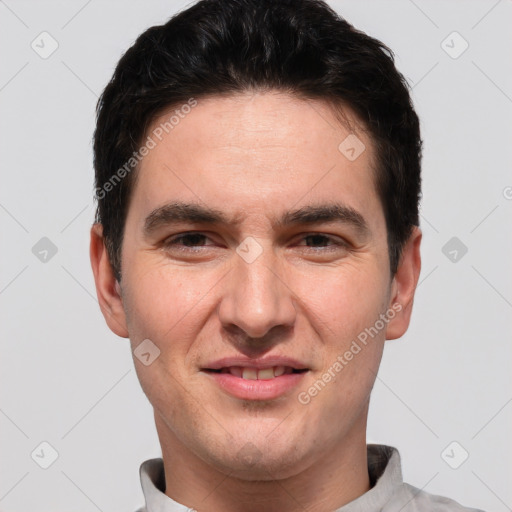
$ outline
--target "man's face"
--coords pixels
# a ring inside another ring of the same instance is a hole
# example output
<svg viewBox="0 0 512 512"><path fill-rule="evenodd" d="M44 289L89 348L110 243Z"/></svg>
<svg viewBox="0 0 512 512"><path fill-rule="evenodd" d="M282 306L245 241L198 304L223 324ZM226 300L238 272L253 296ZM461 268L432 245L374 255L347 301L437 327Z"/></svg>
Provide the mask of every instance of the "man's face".
<svg viewBox="0 0 512 512"><path fill-rule="evenodd" d="M303 101L281 93L248 94L203 99L159 142L142 161L127 216L122 254L122 303L126 317L117 320L125 324L134 350L146 338L156 345L161 353L148 367L134 357L139 380L153 407L161 443L207 462L224 472L254 470L246 478L272 478L294 474L365 434L368 400L382 354L383 343L393 321L375 323L391 309L396 283L390 276L385 218L374 185L372 141L361 130L355 133L366 149L355 159L354 138L339 146L350 134L326 104L318 101ZM160 208L180 204L213 211L225 218L225 223L213 222L203 215L187 220L192 207L169 208L165 216ZM169 118L169 113L155 122L150 131ZM373 326L364 344L360 334Z"/></svg>

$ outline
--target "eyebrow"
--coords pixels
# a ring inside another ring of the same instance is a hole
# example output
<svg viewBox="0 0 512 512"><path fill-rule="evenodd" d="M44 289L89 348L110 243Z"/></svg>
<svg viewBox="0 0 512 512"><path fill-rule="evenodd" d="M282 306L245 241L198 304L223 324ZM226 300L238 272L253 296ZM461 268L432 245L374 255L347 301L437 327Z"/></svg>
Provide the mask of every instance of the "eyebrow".
<svg viewBox="0 0 512 512"><path fill-rule="evenodd" d="M159 207L152 211L146 218L144 222L143 232L146 237L150 236L156 231L163 227L179 223L189 223L230 226L238 226L243 220L244 216L240 213L229 219L222 211L195 203L172 202ZM335 222L345 224L353 227L360 236L368 236L370 232L369 226L362 214L353 208L339 203L325 203L308 205L298 209L285 212L281 218L272 220L272 227L277 228L307 224L331 223Z"/></svg>
<svg viewBox="0 0 512 512"><path fill-rule="evenodd" d="M362 235L370 235L370 230L368 224L362 214L353 208L339 203L328 203L330 204L308 205L299 209L287 212L274 224L278 227L281 227L304 224L312 224L336 222L349 225L355 228L358 233Z"/></svg>

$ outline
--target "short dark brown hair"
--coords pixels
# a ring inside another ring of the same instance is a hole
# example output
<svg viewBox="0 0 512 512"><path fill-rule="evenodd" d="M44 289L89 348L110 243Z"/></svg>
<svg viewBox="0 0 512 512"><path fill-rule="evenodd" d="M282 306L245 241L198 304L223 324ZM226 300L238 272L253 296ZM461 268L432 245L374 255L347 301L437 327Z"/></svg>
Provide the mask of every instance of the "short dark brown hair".
<svg viewBox="0 0 512 512"><path fill-rule="evenodd" d="M421 195L421 142L418 118L413 108L406 81L395 67L393 53L380 42L357 30L320 0L202 0L173 17L164 25L152 27L145 31L121 58L97 105L97 122L94 138L94 159L97 206L96 221L102 224L104 239L115 276L121 280L121 252L124 228L136 171L139 150L153 121L166 110L202 97L233 94L250 90L280 90L302 98L326 100L331 103L349 106L368 130L376 150L376 189L383 208L386 221L391 276L396 273L403 247L415 226L419 225L419 202Z"/></svg>

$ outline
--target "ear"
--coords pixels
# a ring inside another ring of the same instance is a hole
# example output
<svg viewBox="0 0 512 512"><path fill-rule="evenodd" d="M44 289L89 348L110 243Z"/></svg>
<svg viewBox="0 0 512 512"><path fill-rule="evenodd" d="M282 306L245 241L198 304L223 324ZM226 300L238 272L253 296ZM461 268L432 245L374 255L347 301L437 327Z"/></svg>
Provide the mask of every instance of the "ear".
<svg viewBox="0 0 512 512"><path fill-rule="evenodd" d="M125 314L121 294L121 290L120 285L115 278L105 245L103 235L103 226L96 222L91 228L90 251L90 259L95 281L96 290L100 308L109 327L114 333L123 338L128 338L128 333Z"/></svg>
<svg viewBox="0 0 512 512"><path fill-rule="evenodd" d="M391 285L391 296L389 308L399 312L389 321L386 331L386 339L396 339L401 337L407 330L410 322L415 292L421 269L421 262L420 247L422 236L421 230L417 227L415 227L403 249L399 265Z"/></svg>

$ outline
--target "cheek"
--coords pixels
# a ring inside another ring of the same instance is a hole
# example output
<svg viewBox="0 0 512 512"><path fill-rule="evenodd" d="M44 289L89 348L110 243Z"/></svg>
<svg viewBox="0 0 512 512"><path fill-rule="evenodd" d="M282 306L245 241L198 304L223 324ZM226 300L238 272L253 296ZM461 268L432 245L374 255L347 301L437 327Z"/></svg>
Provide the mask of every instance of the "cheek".
<svg viewBox="0 0 512 512"><path fill-rule="evenodd" d="M315 273L311 272L294 278L294 287L298 291L297 296L301 297L306 311L306 316L310 312L310 319L326 341L330 340L329 344L333 349L340 350L355 337L366 328L371 326L387 306L388 296L388 286L375 264L369 262L365 265L359 265L348 262L327 272L325 268Z"/></svg>
<svg viewBox="0 0 512 512"><path fill-rule="evenodd" d="M178 270L172 270L164 266L155 268L141 262L140 268L149 268L143 274L134 269L133 273L126 272L130 277L127 288L125 307L127 313L130 335L133 344L139 342L139 338L148 338L159 344L168 344L170 339L178 338L187 340L187 335L182 331L191 325L190 319L196 317L200 310L200 305L209 288L207 278L188 275Z"/></svg>
<svg viewBox="0 0 512 512"><path fill-rule="evenodd" d="M203 288L209 289L205 279L191 278L182 272L172 271L168 267L152 268L146 264L140 264L143 273L133 266L126 274L125 295L124 301L132 351L145 339L151 340L160 350L158 357L147 366L143 364L134 356L135 369L142 388L152 405L166 418L179 418L183 410L192 410L196 405L190 401L188 393L183 393L183 380L191 378L186 367L187 356L203 323L205 301Z"/></svg>
<svg viewBox="0 0 512 512"><path fill-rule="evenodd" d="M314 389L304 390L314 396L318 403L331 410L334 415L340 408L346 411L360 408L364 405L373 385L382 354L386 328L374 330L380 314L386 312L388 287L387 283L378 272L369 265L365 268L348 265L333 270L329 275L318 275L313 279L314 287L309 280L295 281L301 283L303 297L307 297L306 303L309 310L309 319L318 335L322 344L322 368L317 371L314 377ZM377 327L382 327L380 321Z"/></svg>
<svg viewBox="0 0 512 512"><path fill-rule="evenodd" d="M360 417L368 403L382 356L383 348L383 336L377 335L364 344L358 341L356 337L349 336L330 348L327 353L324 367L313 375L311 380L301 396L301 403L309 402L310 412L316 411L319 422L323 424L327 431L332 431L336 436L337 423L334 419L341 420L343 424L350 425Z"/></svg>

